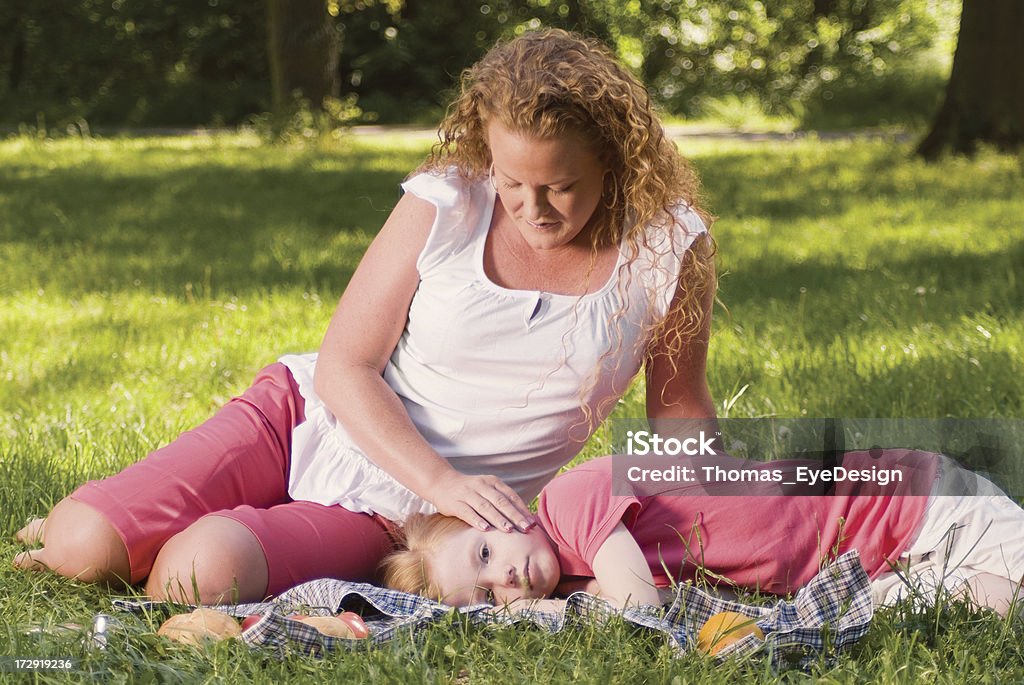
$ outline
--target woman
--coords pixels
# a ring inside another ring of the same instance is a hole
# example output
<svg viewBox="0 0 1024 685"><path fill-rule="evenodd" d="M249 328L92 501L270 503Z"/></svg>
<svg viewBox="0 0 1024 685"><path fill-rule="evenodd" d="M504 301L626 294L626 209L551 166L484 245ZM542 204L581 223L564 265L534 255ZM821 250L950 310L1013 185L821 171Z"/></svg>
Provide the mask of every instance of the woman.
<svg viewBox="0 0 1024 685"><path fill-rule="evenodd" d="M317 355L288 356L261 372L251 388L202 426L110 479L86 484L17 534L21 541L45 545L15 559L23 568L46 568L87 581L147 581L146 592L156 597L208 602L256 600L317 576L367 580L391 546L390 527L414 512L440 511L481 529L528 530L533 520L525 503L576 454L642 366L647 376L649 418L715 416L704 372L714 286L713 245L696 202L697 182L661 129L644 88L598 44L558 30L528 34L496 47L464 75L462 91L441 126L441 143L414 177L348 284Z"/></svg>

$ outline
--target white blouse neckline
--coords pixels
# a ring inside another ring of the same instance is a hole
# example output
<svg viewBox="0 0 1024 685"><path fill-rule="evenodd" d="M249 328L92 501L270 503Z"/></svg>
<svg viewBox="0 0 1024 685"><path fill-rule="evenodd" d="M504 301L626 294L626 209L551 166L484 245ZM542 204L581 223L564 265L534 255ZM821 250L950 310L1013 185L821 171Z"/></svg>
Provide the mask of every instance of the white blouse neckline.
<svg viewBox="0 0 1024 685"><path fill-rule="evenodd" d="M562 293L533 289L512 289L495 283L486 273L484 266L484 254L487 237L494 215L497 193L489 184L485 184L486 200L479 222L474 229L474 238L478 243L474 249L473 267L480 282L489 289L504 295L527 298L545 297L555 299L579 301L586 301L599 298L608 293L618 283L620 271L624 265L625 255L625 245L620 243L615 265L609 277L602 287L592 292L579 295Z"/></svg>

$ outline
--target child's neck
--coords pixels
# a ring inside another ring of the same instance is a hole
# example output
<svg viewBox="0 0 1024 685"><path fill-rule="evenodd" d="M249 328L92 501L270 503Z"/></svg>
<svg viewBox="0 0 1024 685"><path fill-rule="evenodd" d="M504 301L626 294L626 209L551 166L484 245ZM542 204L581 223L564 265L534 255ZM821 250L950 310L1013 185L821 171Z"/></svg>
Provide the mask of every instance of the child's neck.
<svg viewBox="0 0 1024 685"><path fill-rule="evenodd" d="M596 595L599 594L599 589L595 578L591 577L561 575L559 582L556 586L552 596L561 598L566 597L572 593L581 591ZM547 530L540 524L538 524L557 559L559 558L558 553L558 547L552 539Z"/></svg>

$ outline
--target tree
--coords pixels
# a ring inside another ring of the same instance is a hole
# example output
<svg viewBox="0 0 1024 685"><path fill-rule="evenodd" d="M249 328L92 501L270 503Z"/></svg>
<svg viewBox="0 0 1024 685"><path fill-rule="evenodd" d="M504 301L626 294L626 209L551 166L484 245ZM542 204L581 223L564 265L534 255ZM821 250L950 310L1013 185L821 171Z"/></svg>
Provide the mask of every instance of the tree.
<svg viewBox="0 0 1024 685"><path fill-rule="evenodd" d="M933 159L946 151L963 154L972 154L980 142L991 143L1004 152L1020 149L1024 140L1024 62L1019 53L1019 38L1024 32L1024 3L1019 0L964 0L957 46L943 104L937 114L929 133L920 143L917 152L926 159Z"/></svg>
<svg viewBox="0 0 1024 685"><path fill-rule="evenodd" d="M294 105L296 96L308 100L311 107L320 109L326 96L338 97L339 92L338 71L339 37L329 13L326 0L267 0L267 33L272 92L272 103L275 114L284 114Z"/></svg>
<svg viewBox="0 0 1024 685"><path fill-rule="evenodd" d="M76 0L62 3L59 13L45 3L0 2L0 120L5 126L24 124L54 131L68 130L68 125L129 126L186 126L198 124L234 124L269 107L264 5L247 0L220 0L198 3L157 1L141 3L122 0Z"/></svg>

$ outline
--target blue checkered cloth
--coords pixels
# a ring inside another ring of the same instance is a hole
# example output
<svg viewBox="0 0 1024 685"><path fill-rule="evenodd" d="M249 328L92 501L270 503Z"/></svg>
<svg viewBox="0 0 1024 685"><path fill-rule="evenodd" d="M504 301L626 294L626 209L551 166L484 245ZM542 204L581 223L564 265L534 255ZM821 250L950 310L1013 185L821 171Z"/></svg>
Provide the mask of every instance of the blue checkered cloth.
<svg viewBox="0 0 1024 685"><path fill-rule="evenodd" d="M388 641L400 634L416 634L454 614L464 616L472 625L503 625L532 624L551 633L590 622L600 622L617 615L625 621L666 635L671 645L681 653L695 647L697 632L710 616L723 611L734 611L755 619L765 636L764 641L751 634L722 649L716 657L720 660L735 656L767 655L775 666L804 665L824 655L827 659L856 642L868 631L873 612L869 581L856 551L849 551L824 569L789 601L780 601L770 606L757 606L715 597L688 584L680 585L671 606L630 608L621 613L599 597L580 592L568 596L564 609L556 613L536 611L504 612L483 604L458 609L421 597L361 583L322 579L304 583L267 602L211 607L237 617L259 615L263 618L243 632L241 638L253 648L270 648L281 654L292 650L319 656L340 650L362 649ZM294 614L333 615L343 610L355 610L363 615L371 634L367 640L354 640L324 636L310 625L286 617ZM120 599L113 601L114 609L136 613L171 613L183 607L165 603Z"/></svg>

